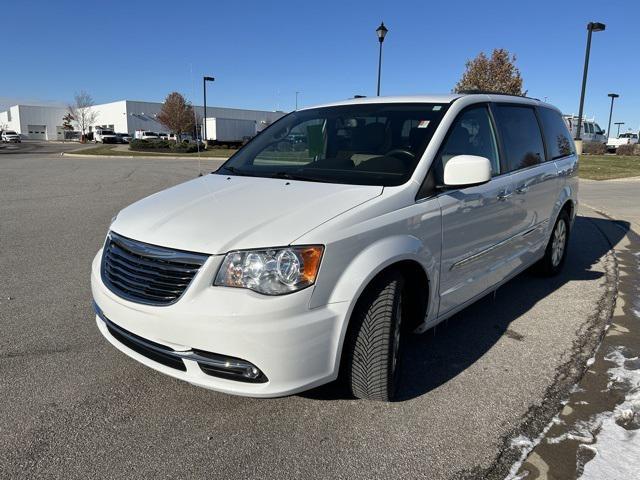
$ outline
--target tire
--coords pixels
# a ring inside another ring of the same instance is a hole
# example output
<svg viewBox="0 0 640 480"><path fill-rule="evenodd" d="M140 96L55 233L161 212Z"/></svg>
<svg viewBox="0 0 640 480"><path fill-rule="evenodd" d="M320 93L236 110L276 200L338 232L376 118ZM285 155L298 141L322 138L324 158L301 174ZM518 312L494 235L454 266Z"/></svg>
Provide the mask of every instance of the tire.
<svg viewBox="0 0 640 480"><path fill-rule="evenodd" d="M393 272L384 275L369 286L358 302L351 318L345 346L346 357L346 382L351 394L357 398L380 401L389 401L393 399L398 382L400 337L402 318L402 292L404 283L403 278L399 273Z"/></svg>
<svg viewBox="0 0 640 480"><path fill-rule="evenodd" d="M538 273L544 276L555 276L561 271L565 262L567 253L570 229L570 223L569 216L566 210L562 210L558 216L545 251L544 257L536 265L536 269Z"/></svg>

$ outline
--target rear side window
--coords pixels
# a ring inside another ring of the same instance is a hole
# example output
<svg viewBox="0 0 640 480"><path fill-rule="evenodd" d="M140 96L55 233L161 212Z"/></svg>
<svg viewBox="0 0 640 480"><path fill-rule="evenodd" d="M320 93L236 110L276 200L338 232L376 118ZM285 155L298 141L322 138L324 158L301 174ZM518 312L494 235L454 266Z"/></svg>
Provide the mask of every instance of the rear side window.
<svg viewBox="0 0 640 480"><path fill-rule="evenodd" d="M495 112L496 123L502 139L508 171L513 171L535 165L544 162L544 146L538 122L533 108L507 105L495 105Z"/></svg>
<svg viewBox="0 0 640 480"><path fill-rule="evenodd" d="M542 107L538 109L551 159L555 159L574 154L574 143L571 138L566 126L559 113L551 109Z"/></svg>

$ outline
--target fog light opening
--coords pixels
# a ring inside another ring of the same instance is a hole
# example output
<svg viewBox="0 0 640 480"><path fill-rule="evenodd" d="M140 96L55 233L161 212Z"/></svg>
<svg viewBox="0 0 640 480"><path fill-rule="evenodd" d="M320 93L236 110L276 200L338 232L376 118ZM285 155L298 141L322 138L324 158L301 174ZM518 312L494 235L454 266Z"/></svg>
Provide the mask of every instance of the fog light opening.
<svg viewBox="0 0 640 480"><path fill-rule="evenodd" d="M247 368L244 375L248 378L253 379L259 378L260 372L256 367L252 366L252 367Z"/></svg>
<svg viewBox="0 0 640 480"><path fill-rule="evenodd" d="M198 350L193 350L193 355L190 359L195 360L198 364L200 368L205 374L217 377L244 382L255 383L266 383L268 380L264 373L257 367L251 363L241 359Z"/></svg>

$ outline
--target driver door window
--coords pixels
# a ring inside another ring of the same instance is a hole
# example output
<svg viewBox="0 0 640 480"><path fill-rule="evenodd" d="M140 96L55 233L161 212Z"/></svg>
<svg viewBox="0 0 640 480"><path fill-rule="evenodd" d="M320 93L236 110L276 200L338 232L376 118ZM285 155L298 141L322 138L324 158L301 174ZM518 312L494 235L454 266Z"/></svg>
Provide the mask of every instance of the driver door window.
<svg viewBox="0 0 640 480"><path fill-rule="evenodd" d="M496 138L488 110L486 106L470 108L458 116L451 128L448 136L440 153L439 172L439 178L443 178L444 167L451 158L458 155L473 155L487 158L490 162L493 176L500 174L500 165Z"/></svg>

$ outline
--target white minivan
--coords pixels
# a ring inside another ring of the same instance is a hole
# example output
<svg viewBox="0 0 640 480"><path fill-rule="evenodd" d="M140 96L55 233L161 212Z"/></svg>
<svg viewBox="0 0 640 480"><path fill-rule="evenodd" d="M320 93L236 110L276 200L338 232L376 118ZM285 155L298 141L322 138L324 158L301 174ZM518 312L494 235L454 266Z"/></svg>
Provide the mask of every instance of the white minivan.
<svg viewBox="0 0 640 480"><path fill-rule="evenodd" d="M124 353L153 369L202 387L233 394L261 397L288 395L335 380L339 374L355 397L380 400L394 399L404 336L409 332L425 332L531 266L546 274L555 274L562 268L577 206L578 159L569 133L558 109L530 98L492 94L454 95L362 98L295 111L275 122L236 153L216 171L145 198L120 211L113 220L103 246L93 261L91 278L97 326L106 339Z"/></svg>

